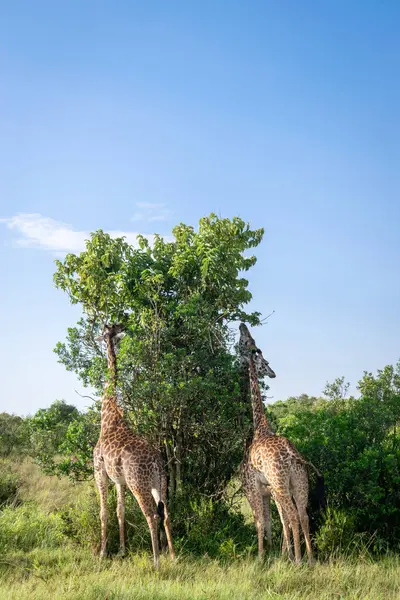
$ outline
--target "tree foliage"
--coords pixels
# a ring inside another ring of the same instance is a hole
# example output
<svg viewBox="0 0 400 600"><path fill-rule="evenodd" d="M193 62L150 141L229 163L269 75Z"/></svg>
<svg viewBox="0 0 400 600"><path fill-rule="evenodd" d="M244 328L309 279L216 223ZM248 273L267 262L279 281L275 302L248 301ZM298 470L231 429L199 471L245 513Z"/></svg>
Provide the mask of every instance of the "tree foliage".
<svg viewBox="0 0 400 600"><path fill-rule="evenodd" d="M4 412L0 414L0 457L5 457L14 453L21 454L27 451L29 445L27 429L24 419L19 416L9 414Z"/></svg>
<svg viewBox="0 0 400 600"><path fill-rule="evenodd" d="M366 373L359 384L360 397L315 398L305 394L266 406L267 414L276 431L292 440L307 459L311 460L324 474L327 487L328 510L318 524L313 509L313 480L311 480L311 519L314 525L315 540L321 556L331 556L332 552L357 553L367 547L377 552L400 547L400 400L399 385L400 365L386 367L376 374ZM28 419L17 418L18 428L10 429L9 447L14 447L16 453L25 453L29 443L19 444L21 430L34 432L35 443L29 451L37 460L37 448L49 447L46 462L42 454L41 464L48 473L65 474L77 479L91 474L91 453L99 432L99 412L95 406L84 413L67 407L61 410L58 401L54 406ZM218 539L220 544L225 535L237 541L242 538L227 533L229 528L241 530L244 544L251 545L256 530L238 529L240 519L228 518L225 505L210 512L206 507L210 505L207 499L201 499L186 484L182 492L184 498L174 508L174 533L185 548L189 547L194 552L211 550ZM91 497L86 508L79 506L73 516L77 537L87 536L93 541L98 537L98 508ZM14 504L18 495L18 478L5 461L2 470L1 501ZM184 467L209 472L211 463L206 463L207 451L202 454L196 448L197 458ZM216 528L215 517L222 512L225 516L220 520L214 537L208 535ZM118 523L114 517L113 535L118 542ZM14 422L12 415L2 414L3 423ZM131 531L133 548L137 543L137 530ZM273 520L280 534L278 515L273 511ZM234 460L242 460L242 448ZM206 528L208 537L200 539ZM114 512L115 496L111 500ZM188 478L195 477L189 470ZM206 429L206 421L200 425ZM11 460L15 463L15 454Z"/></svg>
<svg viewBox="0 0 400 600"><path fill-rule="evenodd" d="M252 425L248 388L232 353L233 339L228 324L241 319L255 326L261 321L259 312L245 312L251 296L245 274L257 261L246 253L261 242L263 230L253 230L239 218L223 219L213 216L201 219L197 230L182 223L174 228L172 240L156 236L152 245L141 235L135 248L122 238L114 239L102 231L94 232L80 255L68 254L63 261L58 261L54 281L83 312L80 321L68 330L66 341L58 343L55 351L60 362L94 390L98 398L85 413L59 400L27 419L0 413L0 456L30 453L45 472L82 479L92 476L92 452L100 431L100 401L107 375L107 363L104 350L95 339L105 323L121 322L127 334L118 346L119 399L128 423L161 449L168 469L170 501L174 501L174 534L193 552L231 553L229 544L251 544L251 532L238 514L222 502L215 503L243 457L244 441ZM356 535L372 535L376 549L400 547L400 363L372 374L365 372L358 386L359 397L348 397L349 386L342 377L326 385L322 397L298 396L266 406L267 415L276 431L289 439L324 473L329 507L315 538L321 552L328 554L339 540L353 543ZM93 539L93 524L99 522L91 495L88 510L79 510L66 519L80 540L85 526ZM4 502L14 503L18 495L15 474L5 468L0 496ZM113 534L118 541L118 527L115 515ZM206 539L203 534L206 528L213 534ZM311 518L315 525L315 513L311 509Z"/></svg>
<svg viewBox="0 0 400 600"><path fill-rule="evenodd" d="M56 400L49 408L38 410L35 415L27 420L27 424L30 438L30 453L41 467L44 472L51 473L56 473L59 456L62 452L62 448L69 425L78 418L79 412L73 405L69 405L62 400Z"/></svg>
<svg viewBox="0 0 400 600"><path fill-rule="evenodd" d="M327 486L329 508L340 512L347 525L351 522L355 532L368 532L393 545L400 543L400 363L395 367L389 365L375 375L367 372L359 383L360 397L344 398L339 391L347 392L347 387L343 387L344 379L338 379L328 389L334 392L326 399L303 396L276 403L268 407L277 430L292 440L301 451L324 473Z"/></svg>
<svg viewBox="0 0 400 600"><path fill-rule="evenodd" d="M121 239L113 239L102 231L94 232L80 256L69 254L64 261L57 261L55 284L67 293L72 303L80 303L84 315L75 327L69 329L66 342L57 344L56 351L60 360L68 369L76 372L84 384L93 386L100 396L106 372L106 362L103 350L94 339L105 322L124 322L128 335L121 341L118 357L120 391L126 417L135 429L161 447L168 467L170 492L172 496L181 491L183 479L188 489L201 490L206 495L219 494L240 460L245 436L249 421L249 407L239 385L239 373L230 350L232 340L228 325L232 321L243 319L255 325L259 322L259 313L244 311L251 298L247 279L243 276L256 262L255 256L247 256L247 251L260 243L264 230L253 230L239 218L222 219L212 215L200 220L198 230L183 224L174 227L172 242L155 235L153 246L142 236L138 236L138 247L134 248Z"/></svg>

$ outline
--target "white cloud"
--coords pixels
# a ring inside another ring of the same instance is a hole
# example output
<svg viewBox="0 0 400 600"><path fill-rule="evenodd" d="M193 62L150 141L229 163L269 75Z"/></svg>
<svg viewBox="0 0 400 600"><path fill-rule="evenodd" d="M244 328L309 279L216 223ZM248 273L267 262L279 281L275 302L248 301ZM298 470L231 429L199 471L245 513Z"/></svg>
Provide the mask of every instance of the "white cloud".
<svg viewBox="0 0 400 600"><path fill-rule="evenodd" d="M172 211L166 208L166 204L157 203L137 202L136 205L137 208L141 209L140 212L134 213L130 220L134 222L139 221L151 223L152 222L164 222L169 220L172 215Z"/></svg>
<svg viewBox="0 0 400 600"><path fill-rule="evenodd" d="M134 222L137 221L142 221L146 220L144 213L137 212L133 214L130 220Z"/></svg>
<svg viewBox="0 0 400 600"><path fill-rule="evenodd" d="M156 203L140 202L136 202L136 205L138 208L152 210L165 208L163 207L167 206L163 203Z"/></svg>
<svg viewBox="0 0 400 600"><path fill-rule="evenodd" d="M58 256L64 256L67 252L78 253L85 250L85 242L90 236L90 232L83 230L76 230L72 226L35 213L31 214L22 213L8 218L4 218L0 219L0 223L4 223L9 229L14 231L18 237L13 240L13 245L21 247L42 249L52 251ZM136 238L139 232L127 231L110 231L108 232L113 238L125 236L127 242L137 247L137 242ZM154 235L144 235L152 243ZM167 235L165 239L171 239Z"/></svg>
<svg viewBox="0 0 400 600"><path fill-rule="evenodd" d="M170 217L170 211L163 211L162 213L151 216L147 218L148 222L155 222L168 221Z"/></svg>

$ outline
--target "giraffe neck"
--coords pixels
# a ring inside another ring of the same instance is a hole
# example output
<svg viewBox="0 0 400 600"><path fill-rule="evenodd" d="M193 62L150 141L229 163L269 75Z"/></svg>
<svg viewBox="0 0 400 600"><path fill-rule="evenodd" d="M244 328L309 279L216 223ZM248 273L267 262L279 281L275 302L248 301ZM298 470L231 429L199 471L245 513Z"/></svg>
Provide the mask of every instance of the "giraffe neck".
<svg viewBox="0 0 400 600"><path fill-rule="evenodd" d="M116 354L113 340L107 335L106 341L107 349L108 371L108 379L106 383L102 401L101 414L101 431L103 435L115 426L116 421L120 420L122 416L122 412L117 403L116 398L117 371Z"/></svg>
<svg viewBox="0 0 400 600"><path fill-rule="evenodd" d="M108 370L109 380L114 387L115 388L117 380L117 366L115 348L113 340L111 337L107 336L106 341L107 348L107 352Z"/></svg>
<svg viewBox="0 0 400 600"><path fill-rule="evenodd" d="M253 359L250 357L249 369L251 398L252 404L254 431L254 437L260 433L271 435L274 435L267 420L265 414L264 407L261 396L257 374L255 368Z"/></svg>

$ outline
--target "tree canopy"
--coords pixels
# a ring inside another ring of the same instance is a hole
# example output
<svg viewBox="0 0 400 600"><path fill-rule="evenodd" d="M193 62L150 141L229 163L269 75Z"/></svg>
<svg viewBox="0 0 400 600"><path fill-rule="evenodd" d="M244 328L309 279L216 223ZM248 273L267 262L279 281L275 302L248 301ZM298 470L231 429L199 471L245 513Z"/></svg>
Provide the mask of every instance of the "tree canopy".
<svg viewBox="0 0 400 600"><path fill-rule="evenodd" d="M355 532L366 532L377 537L378 541L386 540L392 546L400 543L400 363L394 367L389 365L375 374L365 372L358 385L359 397L346 397L348 387L344 382L344 378L338 378L323 390L327 398L313 398L304 395L271 405L268 409L277 431L288 438L315 464L324 472L327 489L328 504L331 510L336 511L335 535L340 536L337 520L346 517L345 528L350 536Z"/></svg>
<svg viewBox="0 0 400 600"><path fill-rule="evenodd" d="M66 368L76 372L84 384L93 386L100 396L107 368L104 351L94 339L104 323L122 322L128 335L121 342L118 355L119 387L126 416L136 429L162 448L168 466L171 495L182 490L183 473L187 489L201 489L206 494L218 494L240 460L243 441L249 425L250 408L239 382L239 372L230 351L233 341L229 326L232 321L245 320L256 326L260 321L260 312L245 312L252 297L245 274L256 263L256 257L246 253L259 244L263 236L263 229L253 230L241 218L223 219L211 215L200 220L198 229L182 224L174 227L172 240L165 240L156 234L152 245L142 236L138 236L138 247L132 247L123 238L113 239L102 231L95 232L87 242L85 251L78 255L70 254L62 261L58 261L54 278L56 286L67 293L72 303L81 305L83 316L77 325L69 329L66 342L58 344L55 351Z"/></svg>

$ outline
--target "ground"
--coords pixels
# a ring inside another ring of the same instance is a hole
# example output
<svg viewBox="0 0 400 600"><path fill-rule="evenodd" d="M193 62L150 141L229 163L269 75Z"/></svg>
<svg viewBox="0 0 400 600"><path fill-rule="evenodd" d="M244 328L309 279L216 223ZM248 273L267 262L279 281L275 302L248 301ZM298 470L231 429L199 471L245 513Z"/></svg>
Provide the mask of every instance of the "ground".
<svg viewBox="0 0 400 600"><path fill-rule="evenodd" d="M56 539L57 531L49 527L46 514L56 514L73 500L80 491L94 485L92 481L77 487L65 479L44 476L30 460L12 463L20 478L18 497L22 508L34 515L33 521L27 520L26 512L18 512L18 508L6 511L8 516L1 521L0 546L0 600L224 600L272 599L277 600L400 600L400 556L387 556L375 561L366 553L365 557L332 560L321 563L310 569L307 565L295 566L277 556L268 556L262 565L254 556L220 561L207 558L196 559L189 555L181 555L175 564L166 556L162 557L160 573L154 572L151 554L134 554L122 559L117 558L100 561L89 548L62 541L62 547ZM12 532L11 551L6 549L9 540L6 531ZM16 549L24 544L32 550L25 552ZM244 502L243 508L250 520L248 505ZM34 545L30 540L32 536L36 540ZM18 517L22 525L18 527Z"/></svg>
<svg viewBox="0 0 400 600"><path fill-rule="evenodd" d="M65 600L226 600L268 599L313 600L388 600L400 598L400 559L388 557L377 562L366 561L350 562L341 561L318 564L312 569L305 565L297 567L277 558L268 559L263 565L254 559L238 560L225 565L212 560L194 560L186 557L173 564L167 557L163 557L160 572L155 572L149 555L134 555L127 558L101 561L86 551L78 551L73 547L55 550L36 550L27 555L16 554L1 562L0 599L5 600Z"/></svg>

